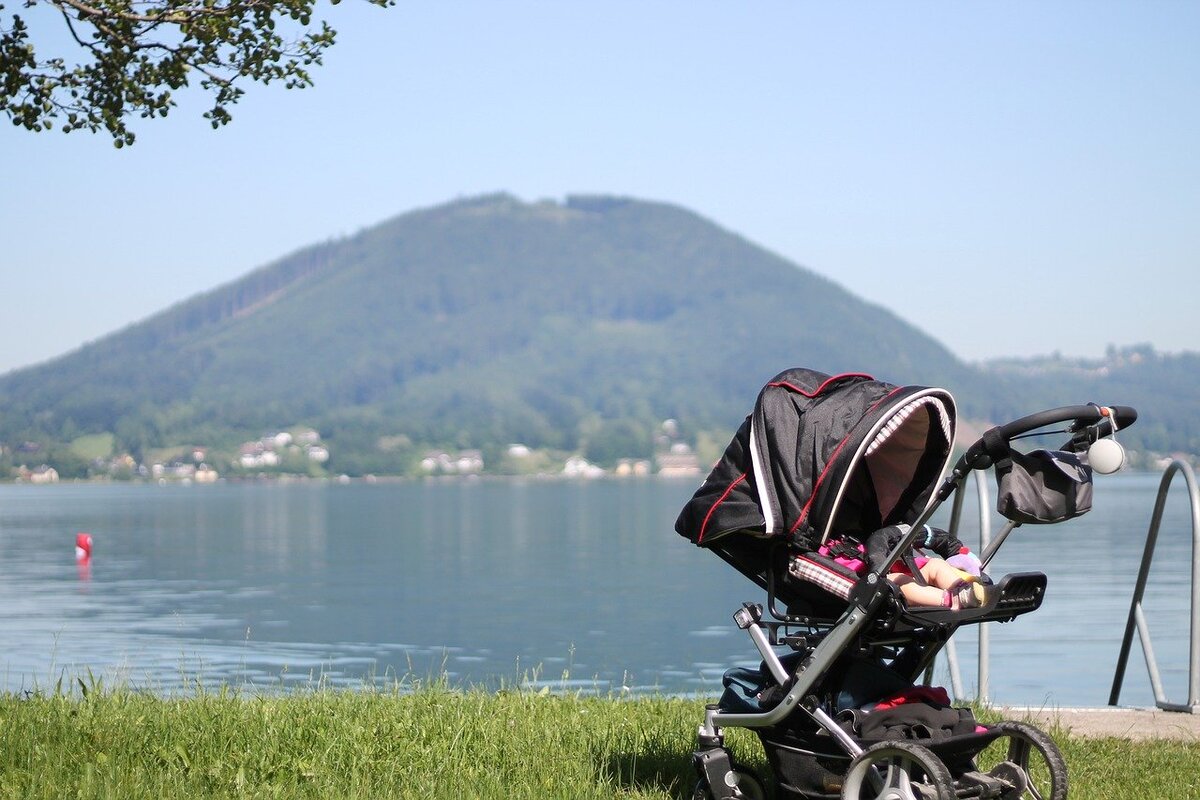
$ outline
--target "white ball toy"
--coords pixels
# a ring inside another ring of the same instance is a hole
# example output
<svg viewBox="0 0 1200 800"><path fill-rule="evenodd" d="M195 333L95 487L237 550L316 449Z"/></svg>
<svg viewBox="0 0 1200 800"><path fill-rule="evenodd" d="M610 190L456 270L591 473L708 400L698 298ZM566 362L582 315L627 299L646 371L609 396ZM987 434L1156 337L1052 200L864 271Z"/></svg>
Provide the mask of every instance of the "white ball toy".
<svg viewBox="0 0 1200 800"><path fill-rule="evenodd" d="M1090 445L1087 454L1087 459L1089 464L1095 472L1102 474L1111 474L1119 470L1124 466L1126 458L1124 448L1115 440L1106 438L1097 441Z"/></svg>

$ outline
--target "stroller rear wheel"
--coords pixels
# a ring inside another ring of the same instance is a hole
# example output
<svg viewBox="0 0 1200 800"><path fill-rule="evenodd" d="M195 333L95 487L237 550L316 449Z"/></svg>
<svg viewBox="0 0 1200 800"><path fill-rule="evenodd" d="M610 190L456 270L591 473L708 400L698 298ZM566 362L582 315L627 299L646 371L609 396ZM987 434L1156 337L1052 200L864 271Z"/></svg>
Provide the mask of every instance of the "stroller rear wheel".
<svg viewBox="0 0 1200 800"><path fill-rule="evenodd" d="M940 759L929 748L903 741L886 741L873 745L854 758L847 772L841 795L842 800L954 800L955 794L952 775Z"/></svg>
<svg viewBox="0 0 1200 800"><path fill-rule="evenodd" d="M740 795L748 800L766 800L767 794L762 782L754 771L734 761L729 774L735 782L736 788ZM692 800L713 800L714 796L706 780L701 780L696 785L692 795Z"/></svg>
<svg viewBox="0 0 1200 800"><path fill-rule="evenodd" d="M988 771L996 777L1014 769L1023 780L1010 792L1003 795L1001 800L1066 800L1068 793L1068 779L1066 762L1060 750L1048 735L1034 726L1014 721L1003 721L990 727L993 731L998 730L1004 734L976 757L976 765L982 771Z"/></svg>

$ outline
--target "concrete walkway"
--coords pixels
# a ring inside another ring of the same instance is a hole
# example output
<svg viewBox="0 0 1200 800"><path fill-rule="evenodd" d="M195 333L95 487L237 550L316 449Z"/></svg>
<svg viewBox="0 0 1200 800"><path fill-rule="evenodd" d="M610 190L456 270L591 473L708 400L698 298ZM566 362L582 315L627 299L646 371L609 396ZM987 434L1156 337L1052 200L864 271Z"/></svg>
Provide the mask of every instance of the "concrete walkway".
<svg viewBox="0 0 1200 800"><path fill-rule="evenodd" d="M1057 726L1076 736L1095 738L1113 737L1137 740L1152 739L1172 739L1200 743L1200 714L1161 711L1157 709L1114 707L1086 708L1030 708L1011 707L998 710L1007 718L1029 722L1049 731Z"/></svg>

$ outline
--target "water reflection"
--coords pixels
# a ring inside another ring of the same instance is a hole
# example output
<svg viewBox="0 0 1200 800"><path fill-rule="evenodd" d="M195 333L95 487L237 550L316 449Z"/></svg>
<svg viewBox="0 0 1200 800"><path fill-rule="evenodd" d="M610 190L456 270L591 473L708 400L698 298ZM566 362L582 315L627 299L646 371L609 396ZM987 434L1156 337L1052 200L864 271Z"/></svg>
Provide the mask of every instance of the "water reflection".
<svg viewBox="0 0 1200 800"><path fill-rule="evenodd" d="M0 634L4 687L13 692L88 673L167 694L227 683L267 691L315 682L348 687L435 675L491 686L519 681L591 691L716 692L724 669L757 661L748 640L728 622L741 601L761 599L752 584L711 555L692 547L672 532L675 515L695 487L691 481L509 482L480 480L339 485L312 483L284 485L0 487L0 601L7 612ZM1157 483L1157 475L1098 479L1095 512L1065 525L1019 529L997 557L997 572L1039 568L1050 575L1050 592L1040 613L993 629L992 697L1002 702L1105 703ZM1169 507L1146 605L1168 693L1185 694L1190 536L1185 499ZM1138 663L1132 664L1122 702L1151 703L1148 682ZM83 529L93 533L95 555L86 569L73 560L74 535ZM971 684L975 635L969 628L957 637L964 678Z"/></svg>

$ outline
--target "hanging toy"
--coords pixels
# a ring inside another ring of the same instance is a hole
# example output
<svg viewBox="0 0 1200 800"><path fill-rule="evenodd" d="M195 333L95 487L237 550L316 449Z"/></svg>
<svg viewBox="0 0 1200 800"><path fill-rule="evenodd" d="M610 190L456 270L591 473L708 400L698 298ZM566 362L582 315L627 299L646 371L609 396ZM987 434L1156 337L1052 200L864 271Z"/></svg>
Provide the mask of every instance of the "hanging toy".
<svg viewBox="0 0 1200 800"><path fill-rule="evenodd" d="M1126 454L1122 445L1116 440L1117 424L1115 415L1110 408L1103 408L1103 414L1109 418L1112 429L1111 435L1107 438L1101 438L1089 446L1087 453L1087 462L1095 472L1102 474L1111 474L1121 469L1126 463Z"/></svg>

